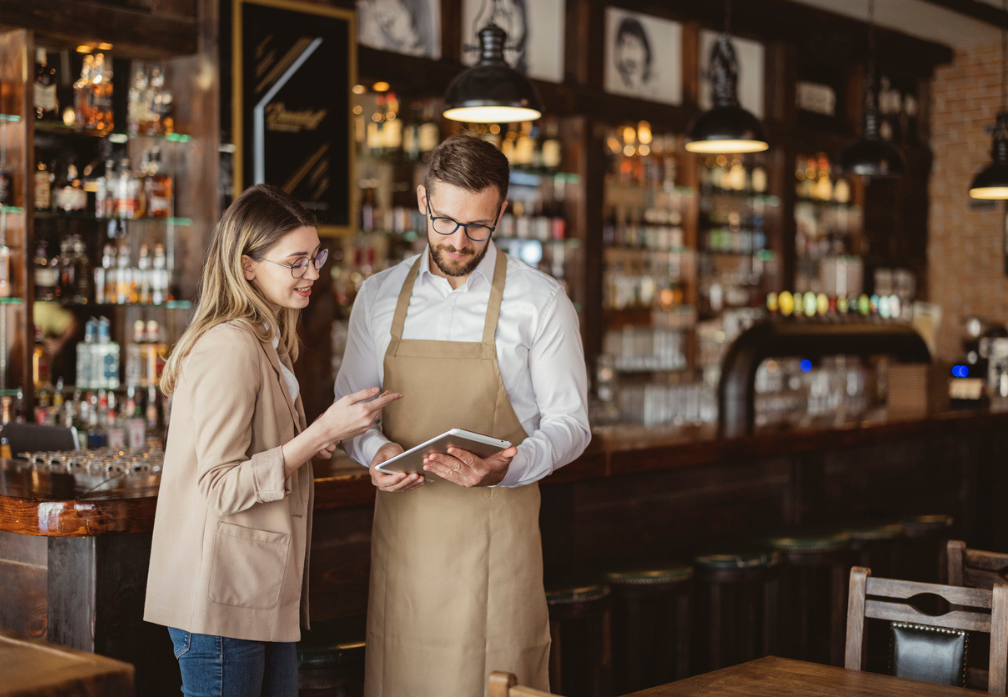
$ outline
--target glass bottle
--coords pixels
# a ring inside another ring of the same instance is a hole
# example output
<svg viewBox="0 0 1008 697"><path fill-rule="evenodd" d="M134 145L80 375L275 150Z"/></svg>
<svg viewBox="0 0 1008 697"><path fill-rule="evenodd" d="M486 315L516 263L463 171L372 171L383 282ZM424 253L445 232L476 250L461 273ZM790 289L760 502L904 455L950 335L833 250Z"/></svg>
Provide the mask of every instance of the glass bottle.
<svg viewBox="0 0 1008 697"><path fill-rule="evenodd" d="M151 280L151 302L155 304L162 304L169 299L168 287L169 285L169 274L166 267L165 248L158 243L155 247L152 265Z"/></svg>
<svg viewBox="0 0 1008 697"><path fill-rule="evenodd" d="M171 214L171 205L173 185L172 179L163 172L160 149L155 147L150 154L150 159L144 185L147 203L147 215L158 218L168 218Z"/></svg>
<svg viewBox="0 0 1008 697"><path fill-rule="evenodd" d="M151 279L150 258L147 244L144 244L140 247L138 259L138 266L135 272L134 284L138 287L138 294L137 302L146 304L151 302Z"/></svg>
<svg viewBox="0 0 1008 697"><path fill-rule="evenodd" d="M10 297L12 293L11 264L11 249L4 243L0 243L0 297Z"/></svg>
<svg viewBox="0 0 1008 697"><path fill-rule="evenodd" d="M140 133L141 124L147 120L146 113L146 103L145 98L148 87L148 79L142 63L137 68L133 82L128 93L127 120L127 129L131 134Z"/></svg>
<svg viewBox="0 0 1008 697"><path fill-rule="evenodd" d="M48 301L55 299L59 278L58 268L53 266L47 256L47 242L41 241L38 245L33 262L34 266L35 296L37 300Z"/></svg>
<svg viewBox="0 0 1008 697"><path fill-rule="evenodd" d="M75 122L78 127L87 127L93 120L93 114L91 85L94 65L94 57L90 54L85 56L80 77L74 84L74 96Z"/></svg>
<svg viewBox="0 0 1008 697"><path fill-rule="evenodd" d="M94 297L94 280L91 262L86 254L84 242L79 237L74 240L72 248L74 260L74 300L82 304L92 302Z"/></svg>
<svg viewBox="0 0 1008 697"><path fill-rule="evenodd" d="M47 52L43 47L37 47L36 52L35 77L33 90L36 115L36 119L55 120L58 116L57 84L55 67L48 65Z"/></svg>
<svg viewBox="0 0 1008 697"><path fill-rule="evenodd" d="M104 54L100 53L95 57L94 70L91 82L93 109L93 120L92 127L101 130L111 129L113 125L113 73L111 60L106 63Z"/></svg>
<svg viewBox="0 0 1008 697"><path fill-rule="evenodd" d="M34 388L39 389L50 386L50 356L44 341L44 337L41 325L35 325L35 342L32 361L33 378Z"/></svg>
<svg viewBox="0 0 1008 697"><path fill-rule="evenodd" d="M131 302L131 288L133 284L132 270L130 267L130 248L124 243L119 248L118 262L116 272L116 303L121 304L126 304Z"/></svg>

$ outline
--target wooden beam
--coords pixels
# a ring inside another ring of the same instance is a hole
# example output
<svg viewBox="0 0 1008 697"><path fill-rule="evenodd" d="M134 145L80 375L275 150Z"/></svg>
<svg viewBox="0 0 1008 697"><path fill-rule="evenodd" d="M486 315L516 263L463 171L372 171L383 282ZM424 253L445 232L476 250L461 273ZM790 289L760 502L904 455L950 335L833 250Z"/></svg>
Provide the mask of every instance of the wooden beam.
<svg viewBox="0 0 1008 697"><path fill-rule="evenodd" d="M185 18L174 15L154 15L147 11L119 7L90 0L31 0L0 0L0 22L6 26L21 27L37 32L37 39L41 44L51 40L72 47L89 41L114 43L118 56L153 57L194 54L197 50L198 21L195 17Z"/></svg>
<svg viewBox="0 0 1008 697"><path fill-rule="evenodd" d="M971 18L999 27L1008 28L1008 13L996 7L979 0L923 0L923 1Z"/></svg>

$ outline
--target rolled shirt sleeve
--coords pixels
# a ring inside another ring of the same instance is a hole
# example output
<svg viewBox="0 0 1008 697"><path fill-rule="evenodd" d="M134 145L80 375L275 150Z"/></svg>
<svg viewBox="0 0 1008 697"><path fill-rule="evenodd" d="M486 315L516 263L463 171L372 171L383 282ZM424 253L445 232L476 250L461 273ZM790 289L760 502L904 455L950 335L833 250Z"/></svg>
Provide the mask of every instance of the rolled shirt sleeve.
<svg viewBox="0 0 1008 697"><path fill-rule="evenodd" d="M587 373L576 310L564 291L558 288L542 314L529 352L528 365L540 415L539 428L521 443L505 477L497 486L512 487L530 484L543 478L577 458L589 444L591 435L588 417L587 392Z"/></svg>
<svg viewBox="0 0 1008 697"><path fill-rule="evenodd" d="M253 338L239 328L223 325L213 329L198 341L186 362L183 378L189 385L194 406L194 424L197 459L198 486L209 507L221 516L231 515L248 509L255 504L282 500L290 491L290 483L285 479L282 446L248 456L252 438L252 423L260 384L259 371L248 369L258 364L262 351Z"/></svg>

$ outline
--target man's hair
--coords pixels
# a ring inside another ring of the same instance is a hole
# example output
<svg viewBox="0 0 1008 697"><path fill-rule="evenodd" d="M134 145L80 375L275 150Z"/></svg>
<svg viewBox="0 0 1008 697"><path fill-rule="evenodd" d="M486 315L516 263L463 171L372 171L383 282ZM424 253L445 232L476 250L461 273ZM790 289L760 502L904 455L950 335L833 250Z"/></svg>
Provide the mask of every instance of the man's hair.
<svg viewBox="0 0 1008 697"><path fill-rule="evenodd" d="M473 193L478 193L491 186L497 188L499 195L499 202L503 203L508 193L510 169L506 156L492 144L472 136L462 135L448 138L437 146L430 154L429 166L424 183L429 196L433 191L436 182L443 182L456 186Z"/></svg>

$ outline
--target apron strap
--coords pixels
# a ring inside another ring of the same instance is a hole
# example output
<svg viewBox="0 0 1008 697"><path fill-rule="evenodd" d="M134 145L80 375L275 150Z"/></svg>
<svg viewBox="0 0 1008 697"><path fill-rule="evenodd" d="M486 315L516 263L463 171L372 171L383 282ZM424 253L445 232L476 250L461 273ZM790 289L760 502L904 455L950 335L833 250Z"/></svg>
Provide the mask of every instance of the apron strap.
<svg viewBox="0 0 1008 697"><path fill-rule="evenodd" d="M486 348L488 344L491 350L495 351L494 339L502 302L505 283L507 259L503 250L497 247L495 268L485 321L484 332L482 342Z"/></svg>
<svg viewBox="0 0 1008 697"><path fill-rule="evenodd" d="M424 256L425 252L419 256L411 268L406 278L400 291L395 312L393 318L391 330L391 334L394 341L397 342L401 340L405 321L413 289L419 270L420 264Z"/></svg>

